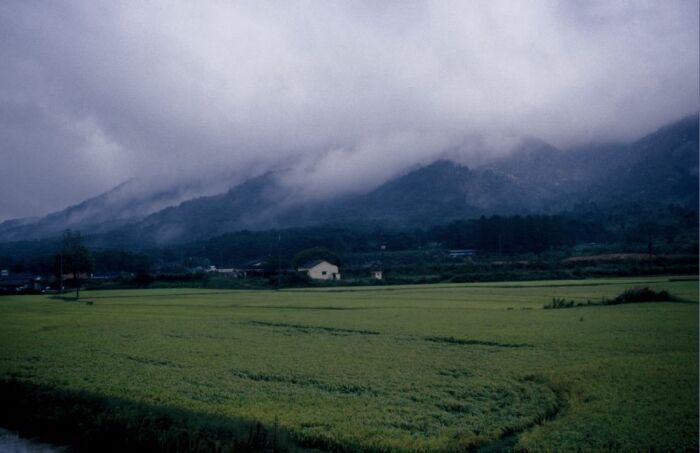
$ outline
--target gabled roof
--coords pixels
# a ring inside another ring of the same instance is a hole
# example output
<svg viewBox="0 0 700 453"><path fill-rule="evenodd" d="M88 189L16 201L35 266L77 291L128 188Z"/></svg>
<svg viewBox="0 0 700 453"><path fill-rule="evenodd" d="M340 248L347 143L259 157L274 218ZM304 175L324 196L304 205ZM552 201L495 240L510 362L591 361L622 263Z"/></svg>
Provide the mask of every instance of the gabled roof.
<svg viewBox="0 0 700 453"><path fill-rule="evenodd" d="M263 267L266 262L269 258L258 258L256 259L247 261L241 264L239 267L245 269L258 269Z"/></svg>
<svg viewBox="0 0 700 453"><path fill-rule="evenodd" d="M300 270L307 270L312 268L320 264L325 262L332 265L332 263L331 263L326 260L320 259L316 259L318 260L312 260L304 263L297 268Z"/></svg>

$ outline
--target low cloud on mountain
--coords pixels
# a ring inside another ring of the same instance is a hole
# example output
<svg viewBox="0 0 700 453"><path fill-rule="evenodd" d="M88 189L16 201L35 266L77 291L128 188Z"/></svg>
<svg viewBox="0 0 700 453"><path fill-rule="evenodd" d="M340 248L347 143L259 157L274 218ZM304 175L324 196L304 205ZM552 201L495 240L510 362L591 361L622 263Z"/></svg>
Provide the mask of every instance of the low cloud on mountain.
<svg viewBox="0 0 700 453"><path fill-rule="evenodd" d="M523 136L537 137L562 148L593 142L630 140L698 109L698 3L694 1L645 2L609 1L580 2L448 1L382 2L136 2L80 1L50 2L10 0L0 3L0 134L2 138L0 176L0 219L43 214L93 196L135 176L165 187L202 180L226 187L270 170L289 169L284 183L304 196L316 198L366 190L410 168L446 156L465 163L482 162L509 149Z"/></svg>

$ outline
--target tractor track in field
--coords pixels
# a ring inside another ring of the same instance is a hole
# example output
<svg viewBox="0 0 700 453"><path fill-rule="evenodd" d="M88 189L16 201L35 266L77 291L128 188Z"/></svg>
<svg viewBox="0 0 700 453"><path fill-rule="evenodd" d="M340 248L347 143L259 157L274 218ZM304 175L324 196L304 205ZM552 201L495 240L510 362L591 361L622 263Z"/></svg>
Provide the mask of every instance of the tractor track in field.
<svg viewBox="0 0 700 453"><path fill-rule="evenodd" d="M522 343L503 343L490 341L470 339L465 339L452 337L430 336L426 336L421 339L429 342L458 345L469 345L488 346L506 348L512 348L533 347L533 345Z"/></svg>
<svg viewBox="0 0 700 453"><path fill-rule="evenodd" d="M408 336L388 334L373 330L351 329L324 326L295 324L285 323L252 320L239 323L247 326L267 328L282 330L288 333L305 334L353 335L362 335L392 337L398 340L416 340L448 346L479 346L503 348L530 348L534 345L523 343L506 343L483 340L464 338L458 338L451 336L424 336L410 335Z"/></svg>
<svg viewBox="0 0 700 453"><path fill-rule="evenodd" d="M519 429L506 429L499 438L486 444L474 447L468 450L478 453L493 453L510 452L514 451L520 437L524 433L531 430L546 421L551 421L560 416L567 406L567 400L564 391L554 386L543 378L556 397L556 405L544 414L537 417L531 422Z"/></svg>
<svg viewBox="0 0 700 453"><path fill-rule="evenodd" d="M255 326L283 329L304 334L309 333L322 333L334 335L380 335L380 332L368 330L348 329L333 327L306 325L259 321L249 321L244 324Z"/></svg>

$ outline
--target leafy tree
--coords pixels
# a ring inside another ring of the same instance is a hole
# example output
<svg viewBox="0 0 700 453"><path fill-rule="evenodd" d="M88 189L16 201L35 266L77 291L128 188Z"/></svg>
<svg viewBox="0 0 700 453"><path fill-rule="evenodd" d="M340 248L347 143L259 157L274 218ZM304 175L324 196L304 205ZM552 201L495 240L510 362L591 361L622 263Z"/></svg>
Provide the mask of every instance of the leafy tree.
<svg viewBox="0 0 700 453"><path fill-rule="evenodd" d="M145 255L123 250L102 250L93 253L95 272L120 272L149 273L151 269L151 258Z"/></svg>
<svg viewBox="0 0 700 453"><path fill-rule="evenodd" d="M292 261L292 264L295 269L309 261L318 259L327 261L333 264L340 266L341 262L340 258L333 252L327 248L319 247L314 247L303 250L295 255Z"/></svg>
<svg viewBox="0 0 700 453"><path fill-rule="evenodd" d="M79 299L80 282L80 277L82 273L86 274L92 272L94 264L92 256L90 252L82 243L81 237L79 232L74 232L70 230L66 230L63 235L61 251L55 255L54 264L54 273L62 279L62 273L67 273L72 274L76 290L76 299Z"/></svg>
<svg viewBox="0 0 700 453"><path fill-rule="evenodd" d="M146 287L152 283L156 280L154 276L146 272L139 272L134 276L133 281L137 286L142 287Z"/></svg>

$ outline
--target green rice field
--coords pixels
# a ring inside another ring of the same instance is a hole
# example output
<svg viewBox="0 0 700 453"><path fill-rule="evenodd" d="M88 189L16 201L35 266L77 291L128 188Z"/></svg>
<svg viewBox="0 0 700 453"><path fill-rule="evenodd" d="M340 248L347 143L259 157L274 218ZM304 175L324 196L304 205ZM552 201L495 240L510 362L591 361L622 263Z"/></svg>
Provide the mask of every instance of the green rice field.
<svg viewBox="0 0 700 453"><path fill-rule="evenodd" d="M698 280L693 278L648 277L644 278L253 291L229 291L193 289L96 291L82 293L80 302L48 295L0 297L0 378L215 416L225 420L250 419L286 430L297 447L351 451L487 451L518 450L533 451L610 450L633 451L698 450ZM614 297L626 289L640 286L668 290L683 301L546 310L541 307L555 297L583 301Z"/></svg>

